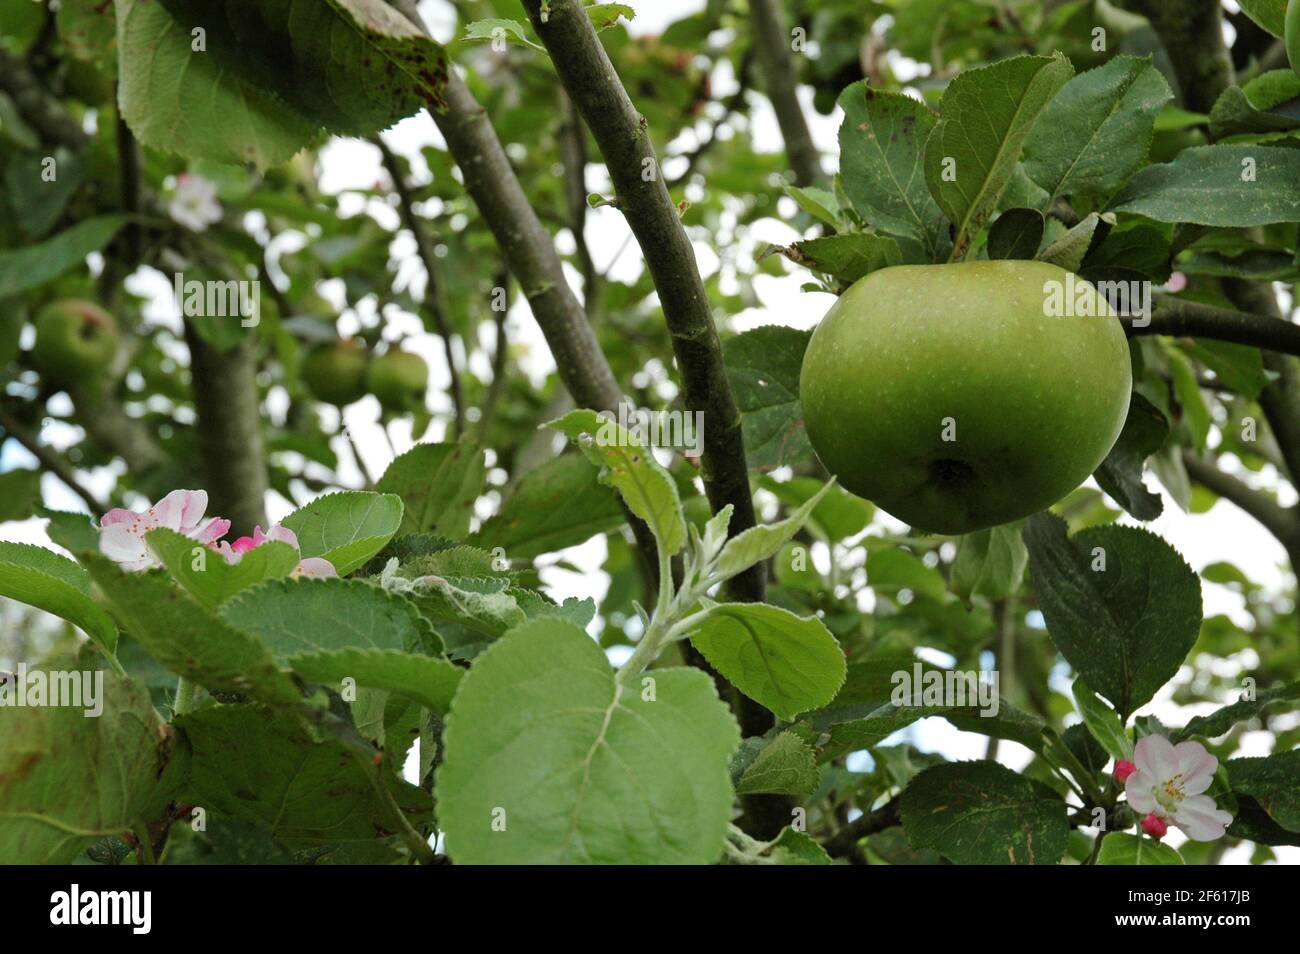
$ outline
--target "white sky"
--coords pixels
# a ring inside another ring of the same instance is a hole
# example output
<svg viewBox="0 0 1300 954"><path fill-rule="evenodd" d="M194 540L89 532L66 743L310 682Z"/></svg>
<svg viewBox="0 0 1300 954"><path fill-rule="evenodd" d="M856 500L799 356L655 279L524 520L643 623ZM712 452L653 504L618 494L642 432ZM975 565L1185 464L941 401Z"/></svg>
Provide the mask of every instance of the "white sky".
<svg viewBox="0 0 1300 954"><path fill-rule="evenodd" d="M1254 580L1275 589L1283 582L1284 550L1269 533L1230 504L1221 501L1207 514L1188 516L1164 492L1165 514L1145 525L1165 538L1199 571L1208 563L1229 560ZM732 317L731 327L738 332L770 323L812 328L833 302L831 296L800 291L805 275L795 272L783 277L759 276L754 283L763 305ZM321 152L322 189L332 193L368 187L386 178L376 149L364 141L335 139ZM579 574L552 567L542 571L552 597L603 597L609 581L599 568L606 553L602 537L563 552L563 559L583 569ZM982 758L986 737L956 730L942 719L932 717L896 734L888 743L907 741L926 751L940 751L952 758ZM449 379L439 342L423 332L418 317L408 314L389 317L388 338L406 333L406 347L421 354L431 365L430 407L436 410L449 408L444 393ZM346 409L344 417L372 474L381 474L393 455L378 423L378 404L370 397ZM507 326L512 344L525 346L520 363L536 381L553 367L546 344L523 299L518 295ZM428 115L421 112L384 134L391 148L409 158L416 175L429 174L419 149L444 143ZM588 214L587 239L600 267L607 265L629 236L628 227L616 209L599 208ZM660 33L667 25L704 6L703 0L632 0L637 16L630 29L636 35ZM180 328L169 279L156 272L133 276L131 290L154 297L146 312L150 320ZM835 169L840 111L827 118L813 109L809 89L799 91L814 139L825 153L827 169ZM774 115L764 97L751 95L751 137L758 150L779 152L783 145ZM1205 614L1227 613L1239 626L1249 623L1240 597L1220 586L1203 582ZM1167 724L1178 725L1216 706L1173 706L1168 687L1139 714L1155 714ZM408 233L393 242L392 253L403 261L399 274L422 291L423 271ZM0 524L0 539L52 545L45 533L43 519ZM397 225L397 213L389 206L354 195L343 201L344 214L370 213L387 226ZM420 6L437 39L451 39L450 8L436 0L422 0ZM59 509L84 510L81 501L48 474L41 484L46 504ZM785 222L772 218L751 225L751 238L784 244L798 237ZM0 450L0 470L36 465L30 454L10 440ZM633 246L619 256L611 277L631 281L640 273L641 259ZM998 760L1017 770L1030 762L1030 753L1016 743L1001 742ZM355 486L360 482L343 438L336 440L342 480ZM42 436L57 448L73 442L77 432L65 425L46 427ZM1242 741L1242 755L1267 754L1270 735L1250 732ZM706 276L720 266L716 250L698 241L694 244L701 269ZM399 454L413 444L409 424L400 421L389 428L391 438ZM294 504L271 492L266 504L273 522L290 513ZM88 485L103 496L113 483L112 470L89 474ZM588 176L591 191L610 192L603 168L590 166ZM724 98L735 85L729 73L715 78L714 95ZM661 158L691 148L688 136L669 150L656 143ZM1225 660L1220 664L1248 674L1251 658ZM873 528L876 532L901 529L897 523L881 517ZM344 314L339 325L344 334L357 328L356 317ZM1277 853L1290 863L1300 861L1300 849L1281 849ZM1239 849L1227 860L1244 864L1249 854ZM271 410L284 407L283 396L272 394ZM1060 674L1054 684L1068 695L1068 681ZM284 237L276 244L296 248L294 237ZM572 249L572 238L561 235L561 249ZM1274 487L1276 474L1266 473L1262 481ZM425 439L441 439L437 424ZM574 287L581 285L576 271L569 270ZM1182 839L1176 831L1169 836L1175 847ZM870 762L860 760L853 767L865 768ZM1186 666L1178 681L1191 675Z"/></svg>

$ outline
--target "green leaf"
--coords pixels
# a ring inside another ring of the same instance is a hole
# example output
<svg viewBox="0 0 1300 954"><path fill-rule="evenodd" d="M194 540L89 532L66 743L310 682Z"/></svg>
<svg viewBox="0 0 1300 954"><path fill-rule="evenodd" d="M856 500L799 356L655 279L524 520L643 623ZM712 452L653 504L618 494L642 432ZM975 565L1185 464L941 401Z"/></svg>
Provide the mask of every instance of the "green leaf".
<svg viewBox="0 0 1300 954"><path fill-rule="evenodd" d="M1173 677L1196 641L1202 618L1199 578L1163 539L1141 528L1114 525L1089 528L1069 539L1065 520L1043 512L1028 519L1024 533L1034 586L1049 634L1058 649L1088 685L1105 696L1124 719L1149 700L1162 685Z"/></svg>
<svg viewBox="0 0 1300 954"><path fill-rule="evenodd" d="M1152 520L1163 512L1163 504L1160 495L1149 490L1142 479L1145 461L1163 446L1169 434L1169 425L1162 412L1141 395L1134 393L1131 397L1128 414L1122 431L1116 443L1094 474L1099 486L1127 511L1139 520Z"/></svg>
<svg viewBox="0 0 1300 954"><path fill-rule="evenodd" d="M1300 151L1282 147L1222 144L1186 149L1171 163L1149 166L1135 175L1111 203L1111 210L1143 215L1161 222L1188 223L1211 226L1244 227L1300 221L1300 192L1294 185L1300 178Z"/></svg>
<svg viewBox="0 0 1300 954"><path fill-rule="evenodd" d="M99 532L86 514L73 512L52 510L40 505L36 511L38 515L47 519L46 531L51 540L58 545L74 553L88 550L94 552L98 550L99 542Z"/></svg>
<svg viewBox="0 0 1300 954"><path fill-rule="evenodd" d="M873 271L902 263L902 258L897 241L890 236L861 232L854 232L811 239L797 242L779 250L789 259L814 271L827 274L845 285L851 284Z"/></svg>
<svg viewBox="0 0 1300 954"><path fill-rule="evenodd" d="M399 533L429 532L460 539L467 533L475 502L483 488L485 472L483 451L472 444L417 444L394 460L376 486L377 492L398 495L405 506Z"/></svg>
<svg viewBox="0 0 1300 954"><path fill-rule="evenodd" d="M908 589L919 596L925 596L939 602L943 601L947 593L947 584L942 574L936 569L927 566L917 557L898 546L869 550L866 562L867 583L874 589L893 593L901 589Z"/></svg>
<svg viewBox="0 0 1300 954"><path fill-rule="evenodd" d="M268 541L243 554L238 563L230 564L218 553L188 537L166 528L160 528L147 532L146 538L149 548L177 582L210 611L240 591L264 580L287 577L296 567L301 559L298 551L288 544L277 541Z"/></svg>
<svg viewBox="0 0 1300 954"><path fill-rule="evenodd" d="M98 839L128 831L137 824L154 820L169 798L173 773L163 773L174 753L143 685L110 672L95 672L95 679L102 677L101 715L89 718L85 709L69 706L0 706L0 856L6 864L68 864Z"/></svg>
<svg viewBox="0 0 1300 954"><path fill-rule="evenodd" d="M298 540L302 557L321 557L332 563L341 577L362 565L383 548L403 524L403 502L397 495L349 491L330 494L318 498L291 514L281 524L294 532Z"/></svg>
<svg viewBox="0 0 1300 954"><path fill-rule="evenodd" d="M1012 208L1003 213L995 220L990 228L987 245L989 259L1004 260L1016 259L1033 260L1037 255L1044 231L1044 219L1041 213L1034 209L1024 208Z"/></svg>
<svg viewBox="0 0 1300 954"><path fill-rule="evenodd" d="M102 250L126 222L126 216L106 215L88 218L48 239L38 244L0 251L0 299L11 297L43 285L75 267L84 265L87 256Z"/></svg>
<svg viewBox="0 0 1300 954"><path fill-rule="evenodd" d="M834 485L833 479L801 505L785 519L770 525L761 525L750 528L727 541L718 558L717 571L719 580L726 580L773 556L803 527L809 516Z"/></svg>
<svg viewBox="0 0 1300 954"><path fill-rule="evenodd" d="M356 753L339 740L316 738L304 727L253 705L209 706L177 718L176 725L185 733L193 752L190 776L184 789L186 799L217 813L270 827L277 841L289 848L354 841L369 842L397 827L369 774L373 770L354 757ZM416 824L431 811L429 796L417 788L385 773L383 777L400 809Z"/></svg>
<svg viewBox="0 0 1300 954"><path fill-rule="evenodd" d="M948 763L928 768L915 778L903 792L901 810L904 830L913 848L934 848L955 864L1056 864L1064 855L1068 834L1065 802L1047 786L990 761Z"/></svg>
<svg viewBox="0 0 1300 954"><path fill-rule="evenodd" d="M147 0L116 0L120 73L118 102L123 116L141 144L187 157L234 163L250 162L262 169L286 161L317 137L318 127L275 96L239 79L212 54L194 51L190 30L180 24L162 4ZM261 17L251 17L248 22L256 24Z"/></svg>
<svg viewBox="0 0 1300 954"><path fill-rule="evenodd" d="M1083 679L1079 678L1074 681L1072 692L1087 729L1114 760L1131 760L1133 755L1133 745L1119 716L1087 686Z"/></svg>
<svg viewBox="0 0 1300 954"><path fill-rule="evenodd" d="M676 484L648 450L614 419L586 409L573 411L548 425L569 437L589 460L602 467L600 480L619 491L630 509L648 525L659 544L669 555L676 554L686 542L686 528Z"/></svg>
<svg viewBox="0 0 1300 954"><path fill-rule="evenodd" d="M784 865L832 865L831 858L818 842L810 836L786 826L771 844L765 854L774 863Z"/></svg>
<svg viewBox="0 0 1300 954"><path fill-rule="evenodd" d="M406 595L426 616L460 624L474 630L495 637L524 622L526 615L513 593L508 591L508 579L496 579L455 577L448 579L435 576L426 576L415 580Z"/></svg>
<svg viewBox="0 0 1300 954"><path fill-rule="evenodd" d="M1265 30L1275 36L1280 38L1284 37L1287 0L1238 0L1238 5L1244 13Z"/></svg>
<svg viewBox="0 0 1300 954"><path fill-rule="evenodd" d="M719 604L710 609L688 635L692 643L715 669L742 692L787 721L799 713L828 704L845 680L846 665L843 651L823 622L815 617L802 618L784 609L765 604L736 604Z"/></svg>
<svg viewBox="0 0 1300 954"><path fill-rule="evenodd" d="M1038 259L1058 266L1068 271L1079 271L1099 229L1104 230L1114 225L1114 216L1108 213L1100 216L1096 213L1090 213L1084 219L1046 247L1038 254Z"/></svg>
<svg viewBox="0 0 1300 954"><path fill-rule="evenodd" d="M1061 195L1106 196L1118 189L1144 164L1152 138L1155 117L1174 94L1150 59L1119 55L1102 66L1073 77L1047 107L1025 143L1025 168L1031 178L1048 192L1050 201Z"/></svg>
<svg viewBox="0 0 1300 954"><path fill-rule="evenodd" d="M598 32L605 30L615 25L620 17L629 21L635 19L635 11L630 5L622 3L595 3L586 7L589 18Z"/></svg>
<svg viewBox="0 0 1300 954"><path fill-rule="evenodd" d="M1212 740L1225 734L1239 722L1258 717L1276 702L1292 702L1291 709L1300 708L1300 682L1292 684L1258 692L1250 699L1243 699L1219 709L1205 716L1199 716L1190 720L1184 728L1171 734L1170 739L1176 743L1198 735Z"/></svg>
<svg viewBox="0 0 1300 954"><path fill-rule="evenodd" d="M564 454L523 475L514 493L494 516L488 519L470 541L488 549L500 547L513 559L527 559L583 543L593 535L613 531L627 521L615 494L598 482L599 469L580 454Z"/></svg>
<svg viewBox="0 0 1300 954"><path fill-rule="evenodd" d="M793 732L783 731L761 750L743 774L736 788L737 794L758 793L782 793L806 795L815 791L821 783L814 750Z"/></svg>
<svg viewBox="0 0 1300 954"><path fill-rule="evenodd" d="M59 222L69 202L83 184L87 173L86 164L80 155L63 147L28 153L16 152L11 155L4 171L4 182L11 195L23 199L14 201L14 211L23 234L29 239L37 239L43 236ZM49 161L57 174L51 182L43 174ZM75 69L89 69L78 65Z"/></svg>
<svg viewBox="0 0 1300 954"><path fill-rule="evenodd" d="M1139 219L1123 221L1108 232L1100 242L1091 245L1079 272L1091 282L1144 280L1162 284L1170 278L1172 253L1170 239L1162 227Z"/></svg>
<svg viewBox="0 0 1300 954"><path fill-rule="evenodd" d="M722 346L728 377L740 411L748 465L752 470L764 471L798 463L809 456L812 450L806 434L799 397L799 375L811 332L780 326L764 326L724 340Z"/></svg>
<svg viewBox="0 0 1300 954"><path fill-rule="evenodd" d="M261 0L211 0L199 6L188 0L160 0L164 7L186 30L200 27L206 30L208 55L241 81L285 103L292 112L312 124L341 135L369 136L426 107L443 109L442 93L448 79L448 61L442 48L384 0L322 0L306 5L290 3L267 4Z"/></svg>
<svg viewBox="0 0 1300 954"><path fill-rule="evenodd" d="M273 704L295 704L302 696L288 675L278 670L270 654L257 640L210 616L200 605L178 590L162 572L127 573L101 555L84 553L78 556L103 591L134 641L139 643L153 658L173 672L211 690L240 693Z"/></svg>
<svg viewBox="0 0 1300 954"><path fill-rule="evenodd" d="M1151 838L1126 832L1113 832L1105 835L1097 861L1098 865L1180 865L1184 863L1182 858L1175 849Z"/></svg>
<svg viewBox="0 0 1300 954"><path fill-rule="evenodd" d="M13 520L24 520L34 515L36 508L41 503L40 486L41 472L36 469L14 469L0 474L0 523Z"/></svg>
<svg viewBox="0 0 1300 954"><path fill-rule="evenodd" d="M311 681L334 684L351 677L358 684L406 695L439 713L446 713L463 671L445 660L425 653L441 651L441 639L410 601L364 581L328 578L269 582L252 588L224 605L220 616L233 627L259 637L277 660Z"/></svg>
<svg viewBox="0 0 1300 954"><path fill-rule="evenodd" d="M809 530L827 541L836 541L856 536L868 526L875 508L867 501L850 493L832 481L831 490L825 491L826 484L817 478L796 477L780 482L764 475L758 482L760 487L771 492L787 507L798 508L814 496L826 493L815 506L808 520Z"/></svg>
<svg viewBox="0 0 1300 954"><path fill-rule="evenodd" d="M483 653L463 681L445 725L446 756L437 777L438 810L449 854L458 864L619 863L713 863L722 855L733 795L726 765L739 740L739 730L707 674L694 669L661 669L645 673L626 688L619 687L603 653L579 628L560 620L539 620L522 625Z"/></svg>
<svg viewBox="0 0 1300 954"><path fill-rule="evenodd" d="M81 566L54 552L35 545L0 541L0 595L39 608L69 621L84 631L99 649L111 657L117 645L118 631L112 619L90 598L90 578Z"/></svg>
<svg viewBox="0 0 1300 954"><path fill-rule="evenodd" d="M472 40L505 41L546 53L546 48L530 39L522 23L514 19L488 18L467 23L464 40Z"/></svg>
<svg viewBox="0 0 1300 954"><path fill-rule="evenodd" d="M839 202L834 193L815 187L799 187L788 185L783 189L802 209L818 221L835 229L841 227Z"/></svg>
<svg viewBox="0 0 1300 954"><path fill-rule="evenodd" d="M1007 598L1018 590L1022 581L1028 555L1021 537L1019 524L1009 524L963 535L959 538L950 576L952 591L968 603L974 596L979 595L993 601Z"/></svg>
<svg viewBox="0 0 1300 954"><path fill-rule="evenodd" d="M1289 130L1300 127L1300 118L1280 108L1300 97L1300 77L1292 69L1269 71L1256 77L1242 87L1233 86L1224 91L1215 103L1210 114L1210 131L1215 140L1235 135L1266 133Z"/></svg>
<svg viewBox="0 0 1300 954"><path fill-rule="evenodd" d="M1174 386L1182 411L1182 420L1191 436L1193 447L1198 452L1204 452L1212 422L1210 412L1191 363L1180 351L1166 350L1166 356Z"/></svg>
<svg viewBox="0 0 1300 954"><path fill-rule="evenodd" d="M1263 757L1230 759L1225 764L1233 794L1251 796L1275 823L1289 832L1300 832L1300 748Z"/></svg>
<svg viewBox="0 0 1300 954"><path fill-rule="evenodd" d="M925 179L932 195L955 226L954 249L948 260L962 260L994 211L1000 197L1014 173L1023 146L1040 114L1074 72L1069 60L1059 53L1050 57L1020 56L964 72L952 80L944 92L940 119L925 147Z"/></svg>
<svg viewBox="0 0 1300 954"><path fill-rule="evenodd" d="M951 247L946 219L926 186L922 167L925 144L937 122L934 113L920 101L900 93L876 91L864 81L849 86L838 98L845 117L839 131L843 188L857 213L871 226L899 237L908 262L932 262L941 260Z"/></svg>

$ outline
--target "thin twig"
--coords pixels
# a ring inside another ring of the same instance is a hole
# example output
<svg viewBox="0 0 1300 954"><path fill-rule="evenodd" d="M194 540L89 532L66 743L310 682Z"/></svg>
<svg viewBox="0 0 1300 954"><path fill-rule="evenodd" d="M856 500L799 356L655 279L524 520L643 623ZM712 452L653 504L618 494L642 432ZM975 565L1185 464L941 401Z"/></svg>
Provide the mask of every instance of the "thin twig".
<svg viewBox="0 0 1300 954"><path fill-rule="evenodd" d="M452 343L453 333L440 297L440 289L437 273L437 259L433 242L415 212L413 195L406 181L399 161L381 137L376 135L371 141L380 149L383 163L392 180L395 193L398 197L403 223L415 239L419 256L425 268L427 277L423 306L442 342L445 359L449 372L455 431L457 437L464 432L464 415L463 394Z"/></svg>
<svg viewBox="0 0 1300 954"><path fill-rule="evenodd" d="M55 476L87 504L91 511L98 517L102 516L109 508L81 483L74 468L61 456L48 446L40 441L38 436L23 425L4 409L0 407L0 429L35 456L44 469Z"/></svg>

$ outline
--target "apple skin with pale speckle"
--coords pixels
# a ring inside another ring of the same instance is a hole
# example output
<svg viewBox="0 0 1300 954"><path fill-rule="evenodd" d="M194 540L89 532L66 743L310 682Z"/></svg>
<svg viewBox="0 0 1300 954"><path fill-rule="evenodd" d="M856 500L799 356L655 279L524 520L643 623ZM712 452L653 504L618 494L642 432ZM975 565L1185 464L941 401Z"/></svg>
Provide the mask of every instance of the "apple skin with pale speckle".
<svg viewBox="0 0 1300 954"><path fill-rule="evenodd" d="M878 270L857 281L834 304L812 336L802 364L800 394L808 436L821 461L845 487L919 530L957 535L1017 520L1051 506L1083 482L1107 456L1123 428L1131 396L1132 371L1125 333L1110 307L1089 284L1081 293L1092 316L1053 313L1047 304L1052 283L1079 288L1084 281L1056 266L1037 261L978 261L940 265L903 265Z"/></svg>

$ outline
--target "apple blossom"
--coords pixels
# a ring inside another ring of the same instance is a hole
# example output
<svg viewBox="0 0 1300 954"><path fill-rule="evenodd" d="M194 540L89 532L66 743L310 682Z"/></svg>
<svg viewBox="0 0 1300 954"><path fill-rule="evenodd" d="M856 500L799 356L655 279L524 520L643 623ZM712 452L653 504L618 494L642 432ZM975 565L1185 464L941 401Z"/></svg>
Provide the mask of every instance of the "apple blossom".
<svg viewBox="0 0 1300 954"><path fill-rule="evenodd" d="M1113 772L1113 776L1117 782L1124 783L1138 769L1132 761L1120 759L1116 763Z"/></svg>
<svg viewBox="0 0 1300 954"><path fill-rule="evenodd" d="M209 226L221 220L222 208L216 197L216 185L205 177L192 174L179 174L177 178L176 190L168 206L168 212L172 219L192 231L204 231Z"/></svg>
<svg viewBox="0 0 1300 954"><path fill-rule="evenodd" d="M229 530L230 522L222 518L203 518L209 501L206 491L174 490L142 514L120 508L108 511L100 521L100 551L129 571L143 570L160 565L146 544L145 534L151 530L162 528L170 529L205 545L211 545Z"/></svg>
<svg viewBox="0 0 1300 954"><path fill-rule="evenodd" d="M224 541L214 544L213 548L230 564L238 563L244 554L267 542L281 542L292 546L295 550L299 550L299 544L295 533L287 527L276 525L264 532L260 526L256 526L252 536L239 537L233 543ZM292 578L307 577L313 578L338 577L336 569L328 560L318 557L302 558L290 574Z"/></svg>
<svg viewBox="0 0 1300 954"><path fill-rule="evenodd" d="M1232 822L1232 815L1217 808L1213 798L1204 794L1213 783L1218 762L1199 742L1188 740L1175 745L1163 736L1149 735L1137 741L1134 754L1136 771L1127 777L1125 789L1128 802L1134 811L1145 816L1142 823L1143 829L1155 837L1161 837L1169 824L1177 826L1193 841L1210 841L1223 836L1227 825Z"/></svg>

